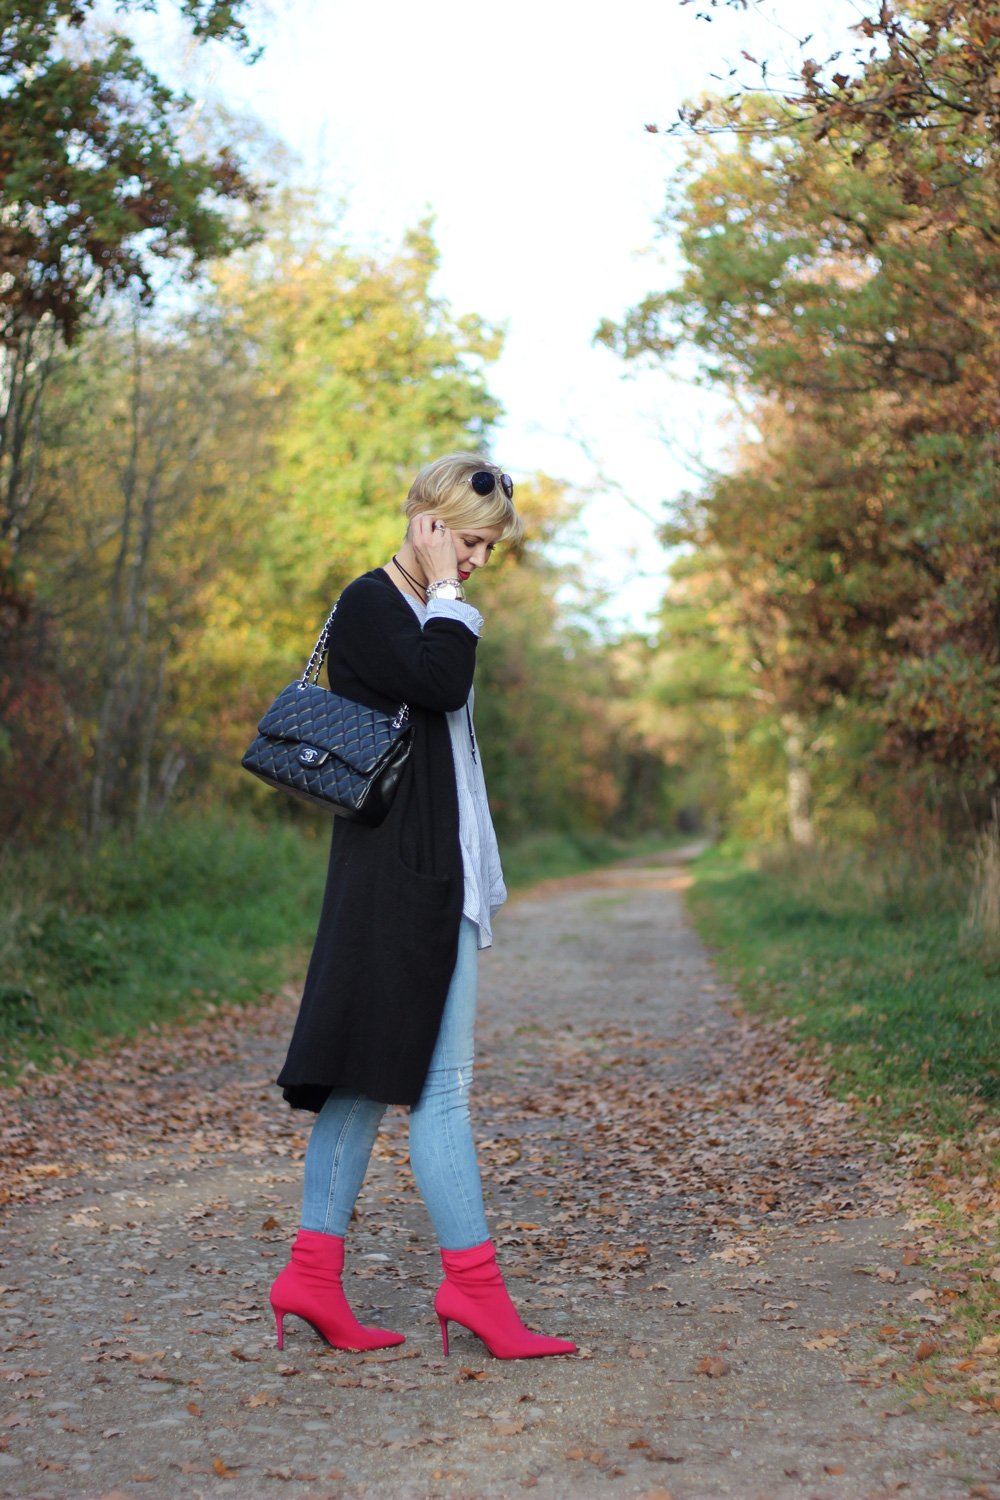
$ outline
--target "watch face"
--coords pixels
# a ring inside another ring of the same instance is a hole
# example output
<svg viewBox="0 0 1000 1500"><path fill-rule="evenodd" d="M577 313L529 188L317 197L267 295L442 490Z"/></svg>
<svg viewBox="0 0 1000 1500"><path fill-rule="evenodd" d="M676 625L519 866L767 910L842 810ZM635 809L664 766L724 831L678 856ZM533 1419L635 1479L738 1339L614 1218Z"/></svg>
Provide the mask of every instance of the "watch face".
<svg viewBox="0 0 1000 1500"><path fill-rule="evenodd" d="M458 600L462 597L460 591L454 584L441 584L428 591L433 597L439 599Z"/></svg>

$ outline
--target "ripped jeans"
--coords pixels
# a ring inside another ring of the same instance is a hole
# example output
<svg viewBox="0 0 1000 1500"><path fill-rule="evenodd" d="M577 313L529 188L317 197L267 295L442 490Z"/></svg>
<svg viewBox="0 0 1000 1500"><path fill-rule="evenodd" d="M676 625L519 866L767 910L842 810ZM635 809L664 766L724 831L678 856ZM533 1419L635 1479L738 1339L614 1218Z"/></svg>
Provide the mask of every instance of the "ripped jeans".
<svg viewBox="0 0 1000 1500"><path fill-rule="evenodd" d="M410 1111L409 1149L412 1172L431 1218L441 1249L458 1250L480 1245L489 1238L469 1111L473 1067L478 943L477 925L463 916L460 927L457 960L447 996L438 1037L420 1100ZM307 1148L301 1228L343 1237L346 1233L386 1105L343 1090L333 1090L317 1116Z"/></svg>

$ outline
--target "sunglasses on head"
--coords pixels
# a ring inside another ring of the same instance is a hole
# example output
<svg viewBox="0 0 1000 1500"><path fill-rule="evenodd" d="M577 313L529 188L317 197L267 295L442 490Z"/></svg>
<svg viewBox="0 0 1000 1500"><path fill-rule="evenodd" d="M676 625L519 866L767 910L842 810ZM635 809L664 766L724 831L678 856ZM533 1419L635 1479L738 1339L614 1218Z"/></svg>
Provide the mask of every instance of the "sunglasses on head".
<svg viewBox="0 0 1000 1500"><path fill-rule="evenodd" d="M513 482L510 475L502 472L499 476L488 470L481 470L473 473L470 477L470 482L477 494L484 497L492 493L495 488L498 478L502 489L508 500L512 500L513 490Z"/></svg>

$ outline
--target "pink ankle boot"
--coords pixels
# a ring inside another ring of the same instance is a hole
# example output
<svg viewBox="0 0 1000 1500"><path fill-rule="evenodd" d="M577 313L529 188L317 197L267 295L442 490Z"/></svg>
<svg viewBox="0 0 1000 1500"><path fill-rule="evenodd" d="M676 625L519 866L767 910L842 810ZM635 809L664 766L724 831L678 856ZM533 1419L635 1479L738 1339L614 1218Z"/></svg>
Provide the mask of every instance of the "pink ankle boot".
<svg viewBox="0 0 1000 1500"><path fill-rule="evenodd" d="M300 1229L291 1250L291 1261L279 1274L271 1288L270 1300L276 1321L278 1349L283 1348L283 1319L291 1313L304 1320L331 1346L340 1349L358 1351L394 1346L404 1342L404 1336L384 1329L364 1326L357 1321L348 1304L340 1282L345 1259L343 1237Z"/></svg>
<svg viewBox="0 0 1000 1500"><path fill-rule="evenodd" d="M454 1321L477 1335L495 1357L503 1359L538 1357L575 1352L577 1346L571 1341L537 1335L525 1328L512 1303L497 1265L494 1245L488 1240L479 1246L459 1251L441 1250L445 1279L435 1297L434 1305L441 1325L444 1353L448 1354L448 1321Z"/></svg>

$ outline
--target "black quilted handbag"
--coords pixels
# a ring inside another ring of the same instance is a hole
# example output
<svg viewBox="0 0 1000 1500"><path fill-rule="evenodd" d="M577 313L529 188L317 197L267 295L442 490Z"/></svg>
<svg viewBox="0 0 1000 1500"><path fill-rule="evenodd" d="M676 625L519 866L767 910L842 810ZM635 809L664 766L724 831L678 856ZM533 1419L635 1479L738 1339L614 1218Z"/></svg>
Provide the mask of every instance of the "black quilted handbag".
<svg viewBox="0 0 1000 1500"><path fill-rule="evenodd" d="M336 611L336 604L323 628L302 677L284 688L261 719L257 733L240 764L265 782L342 817L374 827L386 816L410 752L412 735L408 706L403 703L394 715L371 709L322 687L316 680L326 655L330 628Z"/></svg>

